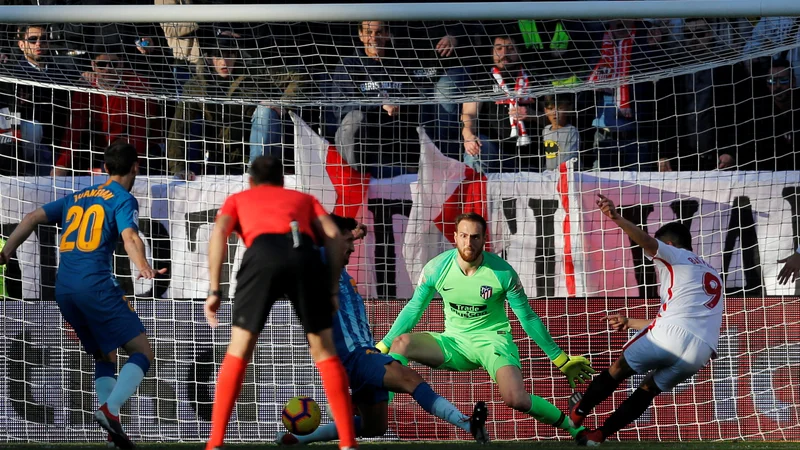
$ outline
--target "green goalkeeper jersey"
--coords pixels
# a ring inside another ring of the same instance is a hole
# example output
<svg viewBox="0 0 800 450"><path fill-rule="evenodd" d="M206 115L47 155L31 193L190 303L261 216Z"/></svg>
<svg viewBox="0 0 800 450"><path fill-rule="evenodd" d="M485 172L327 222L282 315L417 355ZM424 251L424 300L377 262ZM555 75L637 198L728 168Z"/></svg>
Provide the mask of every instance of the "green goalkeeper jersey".
<svg viewBox="0 0 800 450"><path fill-rule="evenodd" d="M522 327L552 361L564 353L554 341L536 313L531 308L516 271L497 254L483 252L483 262L472 276L466 276L458 265L456 248L437 256L426 264L412 298L399 314L387 335L381 341L389 348L396 337L413 329L437 292L441 295L444 309L445 333L467 335L478 332L510 332L511 328L505 305L506 300L521 323Z"/></svg>

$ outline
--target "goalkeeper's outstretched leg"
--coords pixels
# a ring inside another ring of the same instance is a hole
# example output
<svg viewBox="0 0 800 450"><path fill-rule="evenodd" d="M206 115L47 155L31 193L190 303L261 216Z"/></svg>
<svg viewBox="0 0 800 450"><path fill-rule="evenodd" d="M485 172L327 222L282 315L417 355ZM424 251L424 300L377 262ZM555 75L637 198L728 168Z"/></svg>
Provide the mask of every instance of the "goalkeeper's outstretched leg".
<svg viewBox="0 0 800 450"><path fill-rule="evenodd" d="M543 398L527 392L525 388L521 370L515 365L506 365L497 370L495 378L501 396L505 404L511 408L529 415L542 423L567 431L572 437L576 437L583 428L574 424L567 415L554 405Z"/></svg>
<svg viewBox="0 0 800 450"><path fill-rule="evenodd" d="M517 347L508 336L494 332L488 333L474 333L470 336L465 336L455 333L415 333L399 335L392 343L391 351L395 354L404 355L409 359L434 368L457 371L471 371L482 367L486 369L498 385L502 398L507 406L530 415L541 422L569 432L574 438L581 429L574 426L566 415L550 402L526 391L521 373Z"/></svg>

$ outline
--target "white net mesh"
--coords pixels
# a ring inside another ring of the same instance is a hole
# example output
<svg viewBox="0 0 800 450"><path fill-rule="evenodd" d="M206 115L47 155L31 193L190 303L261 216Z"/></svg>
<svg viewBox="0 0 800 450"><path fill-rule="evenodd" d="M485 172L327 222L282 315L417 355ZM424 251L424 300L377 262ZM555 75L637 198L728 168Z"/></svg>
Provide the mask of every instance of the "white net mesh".
<svg viewBox="0 0 800 450"><path fill-rule="evenodd" d="M519 273L532 304L558 342L570 354L586 354L601 370L613 361L628 336L608 331L601 319L611 311L652 318L658 303L656 273L639 248L601 218L593 203L597 192L610 196L630 219L652 233L662 224L679 219L692 229L695 250L723 275L727 300L719 357L689 381L657 399L654 408L618 436L622 439L799 439L800 310L797 285L777 286L778 260L791 254L800 242L797 158L798 20L788 17L756 19L691 19L628 21L561 20L496 22L189 24L8 25L0 74L0 236L5 240L26 214L42 204L100 181L103 149L121 138L136 145L145 167L133 191L140 203L140 228L155 268L169 268L169 278L152 282L137 281L121 246L114 267L154 342L156 362L133 400L122 411L122 420L134 440L204 440L208 434L214 382L230 327L213 332L205 325L199 301L207 294L207 243L214 216L226 196L245 187L247 161L266 152L283 158L289 186L316 194L328 209L366 222L370 231L348 268L366 299L375 337L383 337L412 291L420 269L434 254L451 246L452 220L461 211L480 211L490 219L490 250L504 256ZM0 313L0 440L104 440L89 416L95 406L91 363L58 313L54 300L58 229L42 226L3 270ZM233 420L232 440L270 440L280 428L279 411L285 400L301 393L325 401L299 325L283 302L272 311ZM478 399L490 401L490 432L494 439L568 438L504 406L486 372L449 373L416 367L436 390L467 412ZM525 378L535 392L565 409L570 390L566 381L514 322ZM408 396L400 395L391 406L390 439L466 439L446 424L432 421ZM232 240L222 282L226 294L232 294L244 247ZM417 329L442 330L441 305L435 301ZM598 411L600 420L630 392L635 380Z"/></svg>

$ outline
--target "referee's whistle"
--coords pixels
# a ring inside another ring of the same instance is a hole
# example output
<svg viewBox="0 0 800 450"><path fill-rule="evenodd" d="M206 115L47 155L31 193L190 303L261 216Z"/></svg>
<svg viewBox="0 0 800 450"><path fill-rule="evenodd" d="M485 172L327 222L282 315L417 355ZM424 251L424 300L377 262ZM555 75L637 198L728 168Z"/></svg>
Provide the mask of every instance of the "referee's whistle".
<svg viewBox="0 0 800 450"><path fill-rule="evenodd" d="M292 232L293 246L294 248L298 248L300 245L300 236L299 225L297 221L292 221L291 223L290 221L291 234Z"/></svg>

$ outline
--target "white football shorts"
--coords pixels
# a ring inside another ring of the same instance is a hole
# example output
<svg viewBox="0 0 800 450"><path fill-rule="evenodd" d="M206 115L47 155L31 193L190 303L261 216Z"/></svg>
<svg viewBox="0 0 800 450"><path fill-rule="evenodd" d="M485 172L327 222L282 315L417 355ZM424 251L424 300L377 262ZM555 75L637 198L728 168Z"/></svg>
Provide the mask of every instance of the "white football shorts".
<svg viewBox="0 0 800 450"><path fill-rule="evenodd" d="M652 329L638 333L623 348L623 354L629 366L640 375L652 371L655 384L665 393L695 374L706 365L714 353L713 349L705 342L682 328L670 324L661 325L657 324Z"/></svg>

